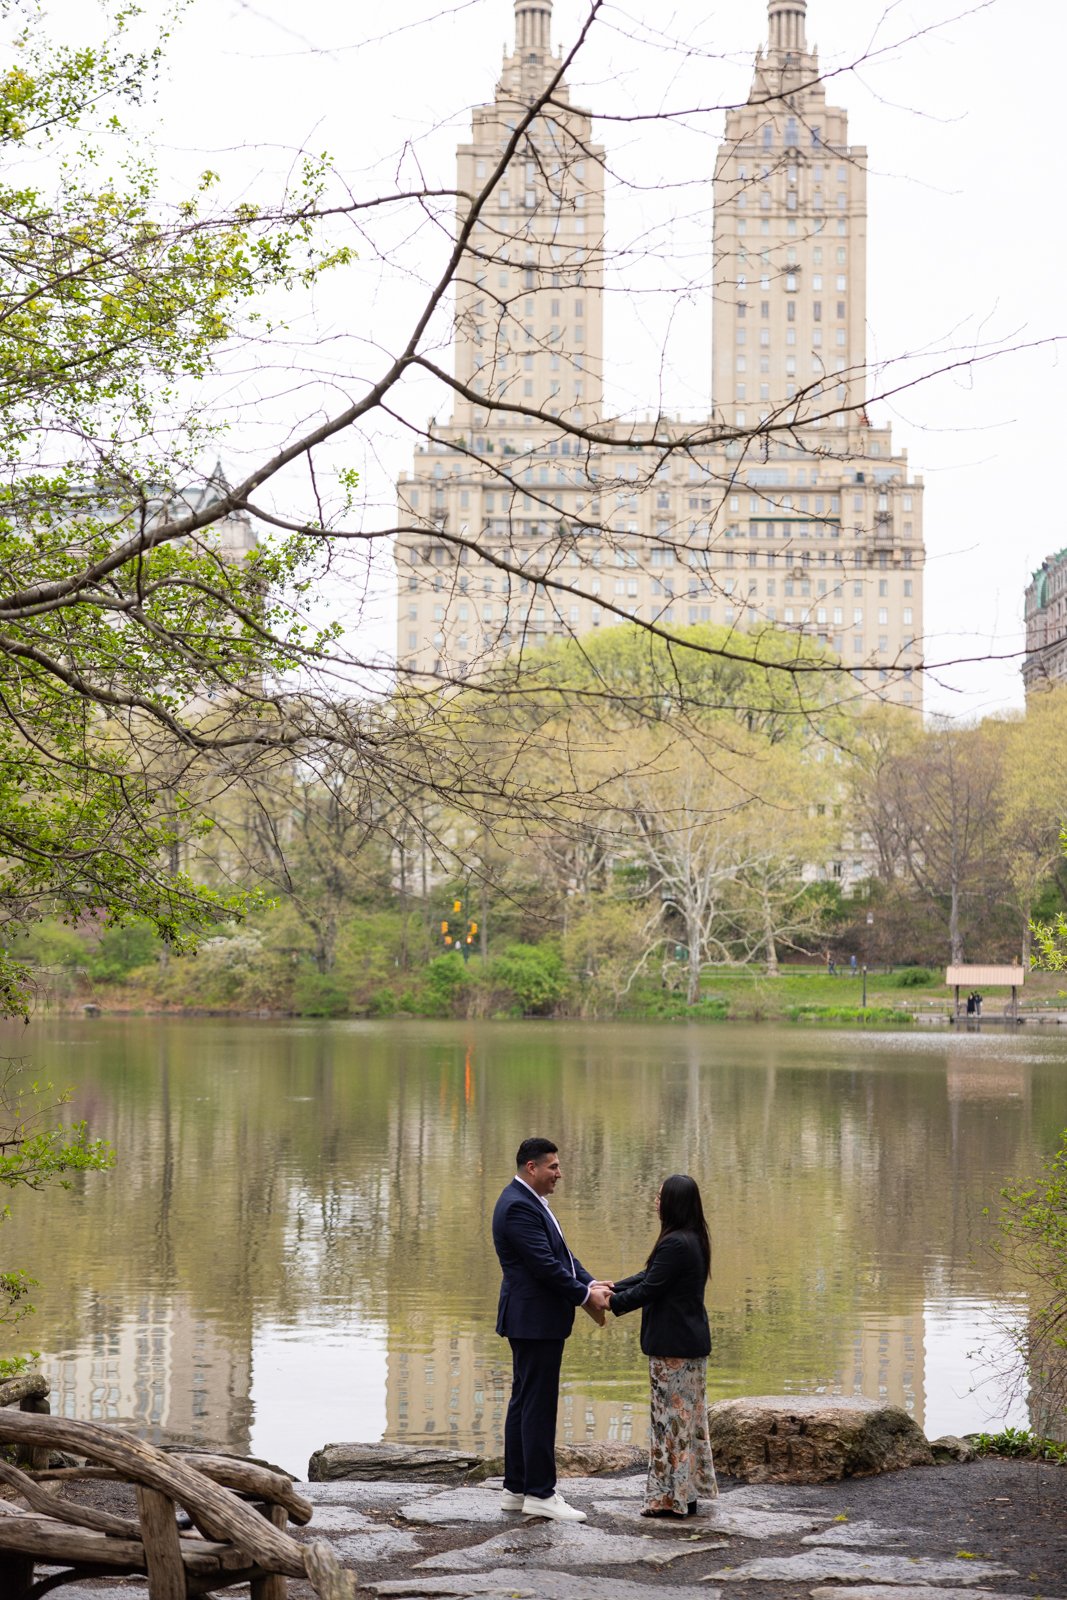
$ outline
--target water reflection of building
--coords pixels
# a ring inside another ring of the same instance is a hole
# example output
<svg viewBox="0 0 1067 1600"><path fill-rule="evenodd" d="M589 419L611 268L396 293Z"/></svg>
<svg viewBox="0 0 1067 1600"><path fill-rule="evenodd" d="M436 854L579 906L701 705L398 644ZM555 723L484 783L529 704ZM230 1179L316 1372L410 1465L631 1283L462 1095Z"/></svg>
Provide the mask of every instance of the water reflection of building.
<svg viewBox="0 0 1067 1600"><path fill-rule="evenodd" d="M925 1415L924 1318L921 1306L914 1312L900 1316L886 1316L855 1330L849 1347L844 1354L838 1379L834 1384L834 1391L846 1395L861 1395L880 1402L901 1407L923 1428Z"/></svg>
<svg viewBox="0 0 1067 1600"><path fill-rule="evenodd" d="M454 1329L438 1332L429 1344L389 1351L387 1373L387 1439L396 1442L437 1442L493 1456L502 1453L504 1419L510 1393L510 1356L505 1342L492 1338L492 1342ZM580 1392L580 1385L568 1383L565 1367L559 1413L558 1440L567 1443L601 1440L643 1443L648 1434L645 1406L628 1399L596 1400Z"/></svg>
<svg viewBox="0 0 1067 1600"><path fill-rule="evenodd" d="M182 1440L197 1444L219 1444L241 1453L249 1450L251 1363L247 1341L233 1330L221 1330L212 1319L196 1314L187 1299L171 1297L147 1298L129 1315L119 1316L107 1302L90 1296L76 1323L89 1332L78 1350L45 1358L40 1365L51 1384L51 1407L56 1414L129 1425L149 1440Z"/></svg>

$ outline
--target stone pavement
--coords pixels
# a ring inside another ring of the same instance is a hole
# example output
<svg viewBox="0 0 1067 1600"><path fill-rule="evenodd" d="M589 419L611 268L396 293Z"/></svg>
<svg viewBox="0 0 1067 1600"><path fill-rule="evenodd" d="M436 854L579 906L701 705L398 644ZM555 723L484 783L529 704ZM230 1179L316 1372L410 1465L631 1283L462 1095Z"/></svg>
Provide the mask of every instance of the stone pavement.
<svg viewBox="0 0 1067 1600"><path fill-rule="evenodd" d="M500 1510L498 1481L452 1489L422 1481L381 1483L346 1481L300 1485L316 1509L309 1533L331 1540L367 1592L387 1600L461 1600L496 1596L513 1600L833 1600L1044 1600L1067 1597L1067 1568L1046 1550L1041 1572L1023 1554L1011 1564L991 1557L991 1539L979 1548L960 1547L960 1525L937 1508L959 1501L952 1484L974 1491L978 1467L918 1468L890 1475L894 1483L851 1480L814 1489L775 1485L725 1487L717 1501L702 1503L700 1516L677 1522L642 1519L638 1515L644 1477L566 1479L560 1484L567 1498L590 1514L588 1524L550 1524ZM144 1581L100 1579L59 1589L62 1600L148 1600ZM1010 1498L990 1494L1001 1482L989 1478L982 1504L1010 1504ZM291 1582L292 1600L311 1600L308 1586ZM924 1506L934 1508L918 1528L908 1511L922 1512Z"/></svg>

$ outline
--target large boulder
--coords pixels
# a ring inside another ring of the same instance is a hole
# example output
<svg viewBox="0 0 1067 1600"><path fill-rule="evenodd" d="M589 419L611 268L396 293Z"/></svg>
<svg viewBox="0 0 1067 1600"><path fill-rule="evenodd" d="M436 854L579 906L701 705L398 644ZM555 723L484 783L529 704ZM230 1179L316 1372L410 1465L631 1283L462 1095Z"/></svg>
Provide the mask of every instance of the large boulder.
<svg viewBox="0 0 1067 1600"><path fill-rule="evenodd" d="M648 1462L648 1448L628 1444L587 1442L567 1445L557 1445L555 1454L558 1477L591 1477L608 1476L623 1472L634 1472L644 1469Z"/></svg>
<svg viewBox="0 0 1067 1600"><path fill-rule="evenodd" d="M314 1481L354 1480L367 1482L394 1479L405 1482L426 1481L456 1484L479 1474L483 1462L479 1456L439 1448L406 1446L397 1444L350 1442L327 1444L310 1457L307 1479Z"/></svg>
<svg viewBox="0 0 1067 1600"><path fill-rule="evenodd" d="M769 1396L720 1401L708 1409L709 1436L717 1469L726 1476L752 1483L775 1482L814 1483L837 1480L849 1476L868 1475L919 1465L932 1465L934 1460L924 1434L904 1410L859 1397L813 1396Z"/></svg>
<svg viewBox="0 0 1067 1600"><path fill-rule="evenodd" d="M970 1463L977 1460L977 1450L969 1438L951 1435L944 1435L928 1442L935 1463L942 1464L953 1461L961 1463Z"/></svg>

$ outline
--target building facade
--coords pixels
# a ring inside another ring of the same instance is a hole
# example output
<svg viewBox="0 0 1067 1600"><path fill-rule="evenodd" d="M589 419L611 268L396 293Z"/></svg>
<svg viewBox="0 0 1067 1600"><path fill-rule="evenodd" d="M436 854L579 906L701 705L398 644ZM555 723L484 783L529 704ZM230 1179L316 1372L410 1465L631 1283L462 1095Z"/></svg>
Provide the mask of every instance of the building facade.
<svg viewBox="0 0 1067 1600"><path fill-rule="evenodd" d="M458 190L485 200L461 205L455 324L455 398L449 422L431 428L398 486L398 662L401 672L455 679L552 637L582 635L632 617L671 632L695 623L792 629L837 655L864 690L920 708L923 562L922 488L885 427L871 426L866 410L866 150L849 143L846 111L827 105L816 56L806 42L805 0L769 0L767 45L757 56L748 103L728 112L714 176L711 406L698 425L661 415L649 424L604 416L604 149L592 140L592 113L572 106L563 85L509 154L518 120L561 67L550 45L551 0L515 0L515 49L506 56L494 99L474 110L471 142L458 151Z"/></svg>
<svg viewBox="0 0 1067 1600"><path fill-rule="evenodd" d="M1067 683L1067 548L1046 559L1034 574L1025 592L1024 612L1026 636L1026 651L1023 667L1024 688L1027 694L1055 685Z"/></svg>

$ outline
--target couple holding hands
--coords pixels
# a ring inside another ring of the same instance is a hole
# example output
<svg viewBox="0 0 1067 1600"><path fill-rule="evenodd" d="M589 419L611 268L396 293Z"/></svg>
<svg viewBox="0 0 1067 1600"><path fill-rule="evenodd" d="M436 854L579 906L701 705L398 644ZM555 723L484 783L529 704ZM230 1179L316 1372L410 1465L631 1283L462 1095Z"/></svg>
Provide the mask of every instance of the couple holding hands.
<svg viewBox="0 0 1067 1600"><path fill-rule="evenodd" d="M616 1282L594 1279L570 1251L548 1201L562 1176L557 1146L546 1138L525 1138L517 1151L515 1177L503 1191L493 1212L493 1240L503 1273L496 1329L511 1345L513 1366L512 1391L505 1424L503 1509L560 1521L583 1522L586 1514L569 1505L556 1490L555 1432L562 1353L579 1305L603 1326L608 1309L618 1317L641 1307L641 1350L650 1358L651 1410L648 1481L642 1515L658 1517L695 1515L699 1498L718 1494L707 1430L705 1383L710 1334L703 1293L710 1274L710 1241L697 1184L691 1177L676 1174L664 1180L655 1201L661 1228L643 1270Z"/></svg>

